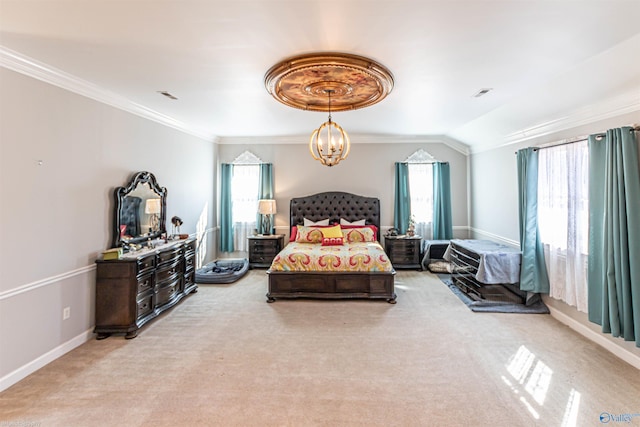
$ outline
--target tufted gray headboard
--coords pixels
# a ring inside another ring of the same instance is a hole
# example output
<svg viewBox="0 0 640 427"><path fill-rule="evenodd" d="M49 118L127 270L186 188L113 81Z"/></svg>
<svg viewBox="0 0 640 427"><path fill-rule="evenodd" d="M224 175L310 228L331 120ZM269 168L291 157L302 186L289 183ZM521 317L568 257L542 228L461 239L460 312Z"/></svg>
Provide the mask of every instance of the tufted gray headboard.
<svg viewBox="0 0 640 427"><path fill-rule="evenodd" d="M312 221L318 221L329 217L331 223L339 223L341 217L350 222L362 219L366 219L366 224L374 224L378 229L377 239L380 240L380 203L378 198L361 196L344 192L325 192L308 196L291 199L290 206L290 226L299 225L303 224L303 219L306 218Z"/></svg>

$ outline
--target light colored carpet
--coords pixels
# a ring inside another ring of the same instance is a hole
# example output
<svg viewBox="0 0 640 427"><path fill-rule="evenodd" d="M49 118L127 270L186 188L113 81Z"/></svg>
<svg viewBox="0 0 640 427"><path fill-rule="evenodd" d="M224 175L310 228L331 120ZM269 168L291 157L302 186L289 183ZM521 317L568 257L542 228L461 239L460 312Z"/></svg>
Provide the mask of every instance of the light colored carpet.
<svg viewBox="0 0 640 427"><path fill-rule="evenodd" d="M473 313L441 282L428 272L399 271L396 278L397 305L379 301L340 301L284 300L266 304L267 280L264 270L251 270L242 280L230 285L206 285L174 309L142 329L133 341L117 337L86 343L0 394L0 426L18 422L44 426L490 426L598 426L600 413L640 413L640 372L546 315ZM629 424L640 425L640 416Z"/></svg>

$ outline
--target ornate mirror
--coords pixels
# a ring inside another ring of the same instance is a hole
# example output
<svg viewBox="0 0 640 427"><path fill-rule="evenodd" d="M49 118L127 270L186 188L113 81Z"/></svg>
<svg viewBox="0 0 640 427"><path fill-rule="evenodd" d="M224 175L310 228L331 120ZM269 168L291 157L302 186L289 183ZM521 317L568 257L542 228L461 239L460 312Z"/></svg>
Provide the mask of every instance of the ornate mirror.
<svg viewBox="0 0 640 427"><path fill-rule="evenodd" d="M133 176L126 187L117 187L114 192L115 202L113 237L113 247L118 247L130 243L138 243L150 239L157 239L162 233L166 233L166 201L167 189L158 185L155 177L151 172L139 172Z"/></svg>

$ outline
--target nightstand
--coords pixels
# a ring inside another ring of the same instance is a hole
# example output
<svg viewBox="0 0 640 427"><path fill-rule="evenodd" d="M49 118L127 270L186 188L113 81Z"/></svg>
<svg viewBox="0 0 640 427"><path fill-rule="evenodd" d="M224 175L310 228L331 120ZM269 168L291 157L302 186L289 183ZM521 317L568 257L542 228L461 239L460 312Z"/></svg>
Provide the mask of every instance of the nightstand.
<svg viewBox="0 0 640 427"><path fill-rule="evenodd" d="M276 235L256 235L248 237L249 253L249 264L251 268L269 268L274 258L282 249L284 245L284 234L278 234Z"/></svg>
<svg viewBox="0 0 640 427"><path fill-rule="evenodd" d="M418 236L410 237L401 237L385 236L385 251L394 267L394 268L421 269L420 256L422 238Z"/></svg>

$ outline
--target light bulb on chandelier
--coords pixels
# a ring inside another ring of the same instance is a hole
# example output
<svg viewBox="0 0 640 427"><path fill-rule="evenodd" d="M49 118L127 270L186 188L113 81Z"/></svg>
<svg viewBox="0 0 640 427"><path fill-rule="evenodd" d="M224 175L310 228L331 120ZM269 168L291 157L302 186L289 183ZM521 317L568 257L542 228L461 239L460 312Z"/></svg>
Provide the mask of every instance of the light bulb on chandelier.
<svg viewBox="0 0 640 427"><path fill-rule="evenodd" d="M324 92L328 97L328 113L329 111L328 121L323 123L320 127L313 132L310 139L309 148L314 159L320 161L322 164L330 167L336 165L342 160L346 159L350 150L350 140L348 135L344 129L339 125L332 121L331 112L331 94L335 91L331 89L325 89Z"/></svg>

